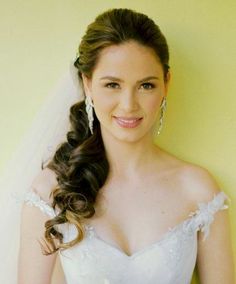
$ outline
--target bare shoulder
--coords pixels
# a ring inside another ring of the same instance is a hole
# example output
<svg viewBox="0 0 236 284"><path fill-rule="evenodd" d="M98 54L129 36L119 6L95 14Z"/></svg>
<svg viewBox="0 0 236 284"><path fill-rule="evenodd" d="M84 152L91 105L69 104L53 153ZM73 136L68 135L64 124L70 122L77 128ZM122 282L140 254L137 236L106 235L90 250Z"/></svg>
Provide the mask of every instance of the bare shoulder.
<svg viewBox="0 0 236 284"><path fill-rule="evenodd" d="M188 197L191 202L191 199L194 203L199 202L207 202L211 200L217 194L222 191L219 186L215 178L211 172L207 169L199 165L180 159L174 155L165 151L164 151L170 168L174 168L174 175L179 181L183 190Z"/></svg>
<svg viewBox="0 0 236 284"><path fill-rule="evenodd" d="M215 197L214 196L218 194L221 190L216 180L216 179L211 172L207 169L199 165L194 164L187 162L186 161L181 169L180 177L185 189L190 197L190 199L196 202L207 202L211 200Z"/></svg>
<svg viewBox="0 0 236 284"><path fill-rule="evenodd" d="M32 183L31 187L41 198L47 202L53 201L52 200L52 199L50 196L50 195L52 191L57 185L58 184L57 182L56 175L52 170L48 168L45 168L37 174Z"/></svg>

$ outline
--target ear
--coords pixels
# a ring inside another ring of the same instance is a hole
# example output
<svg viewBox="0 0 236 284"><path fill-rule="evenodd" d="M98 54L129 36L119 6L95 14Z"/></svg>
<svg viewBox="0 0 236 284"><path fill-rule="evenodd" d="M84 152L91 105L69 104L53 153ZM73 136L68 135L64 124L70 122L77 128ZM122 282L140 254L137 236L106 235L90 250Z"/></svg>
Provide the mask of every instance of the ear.
<svg viewBox="0 0 236 284"><path fill-rule="evenodd" d="M86 96L88 95L88 96L92 97L91 84L91 79L90 79L85 75L82 73L82 77L84 89Z"/></svg>

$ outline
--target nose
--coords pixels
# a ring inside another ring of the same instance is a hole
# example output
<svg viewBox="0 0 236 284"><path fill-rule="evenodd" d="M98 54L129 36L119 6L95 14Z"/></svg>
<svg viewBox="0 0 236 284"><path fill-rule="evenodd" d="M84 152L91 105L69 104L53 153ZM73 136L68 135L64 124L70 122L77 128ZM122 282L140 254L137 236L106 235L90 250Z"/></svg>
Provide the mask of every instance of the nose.
<svg viewBox="0 0 236 284"><path fill-rule="evenodd" d="M128 90L128 91L122 93L120 97L120 107L126 112L130 112L138 109L138 103L136 95L132 90Z"/></svg>

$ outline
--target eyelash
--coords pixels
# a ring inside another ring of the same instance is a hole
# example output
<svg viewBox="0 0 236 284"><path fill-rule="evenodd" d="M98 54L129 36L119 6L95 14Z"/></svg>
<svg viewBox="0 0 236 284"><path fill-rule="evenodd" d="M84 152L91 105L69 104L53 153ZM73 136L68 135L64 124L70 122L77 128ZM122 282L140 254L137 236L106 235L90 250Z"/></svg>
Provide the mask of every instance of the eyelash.
<svg viewBox="0 0 236 284"><path fill-rule="evenodd" d="M155 86L155 85L151 83L144 83L141 85L148 85L152 87L153 88L145 88L145 90L150 90L156 87ZM111 85L115 85L113 84L119 85L117 83L113 82L109 83L108 83L104 86L107 87Z"/></svg>

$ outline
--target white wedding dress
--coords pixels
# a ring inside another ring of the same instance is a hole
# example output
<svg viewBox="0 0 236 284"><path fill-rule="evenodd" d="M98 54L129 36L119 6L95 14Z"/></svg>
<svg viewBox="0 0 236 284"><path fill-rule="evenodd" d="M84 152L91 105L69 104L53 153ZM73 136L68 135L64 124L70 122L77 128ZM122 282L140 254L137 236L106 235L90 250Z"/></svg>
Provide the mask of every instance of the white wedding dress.
<svg viewBox="0 0 236 284"><path fill-rule="evenodd" d="M59 257L67 284L161 284L190 284L196 260L197 250L197 233L200 229L207 236L210 225L214 218L214 214L219 210L229 208L224 203L228 196L222 191L207 203L198 204L199 209L191 214L187 219L173 227L154 243L130 256L126 255L121 249L110 244L97 235L95 229L87 223L86 228L86 238L80 243L66 250L59 252ZM2 214L0 214L1 233L0 238L1 245L0 254L3 263L0 267L0 283L17 284L17 257L19 248L20 230L20 214L22 199L28 204L36 206L50 217L54 217L57 213L37 195L31 191L26 193L35 177L41 170L41 159L46 160L52 158L58 144L65 141L69 126L69 110L71 105L84 99L83 94L77 79L77 70L71 63L65 75L43 105L21 143L6 168L5 174L0 179L0 206ZM64 242L74 239L76 231L72 224L58 225L58 229L64 234Z"/></svg>
<svg viewBox="0 0 236 284"><path fill-rule="evenodd" d="M88 223L85 226L86 235L82 242L68 249L59 252L59 256L67 284L167 284L190 284L193 272L196 262L198 241L197 243L198 230L204 231L204 239L208 236L210 225L217 211L227 209L229 206L224 202L231 199L222 191L213 197L213 199L205 203L198 203L198 209L190 214L184 221L171 228L160 238L155 242L129 256L119 248L103 240L96 232L95 228ZM37 207L50 217L54 217L58 213L43 200L34 191L30 191L25 194L23 200L28 204ZM58 230L64 234L63 242L66 242L73 239L78 234L73 224L67 224L58 225Z"/></svg>

